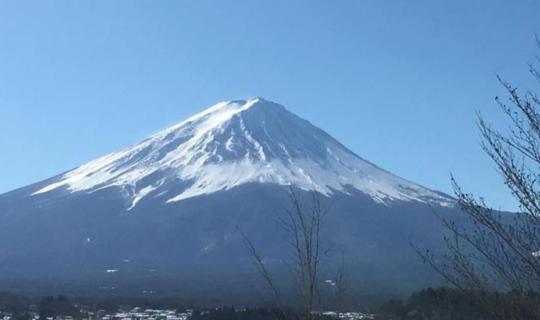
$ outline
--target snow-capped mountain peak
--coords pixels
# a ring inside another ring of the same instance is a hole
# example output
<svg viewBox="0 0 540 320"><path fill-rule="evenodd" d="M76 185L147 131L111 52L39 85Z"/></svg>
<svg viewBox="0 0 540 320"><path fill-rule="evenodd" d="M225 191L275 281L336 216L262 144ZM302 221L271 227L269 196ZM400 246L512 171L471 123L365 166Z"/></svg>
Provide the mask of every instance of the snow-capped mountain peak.
<svg viewBox="0 0 540 320"><path fill-rule="evenodd" d="M391 174L360 158L323 131L293 114L280 105L260 98L221 102L120 152L113 153L83 165L63 175L53 182L36 190L34 195L60 190L71 192L90 192L109 187L120 187L130 203L128 210L133 208L145 197L162 198L164 202L169 203L233 188L248 183L267 183L293 186L306 190L314 189L325 195L355 189L368 195L377 202L386 203L394 200L426 202L449 206L453 203L452 199ZM184 187L176 194L169 194L180 185Z"/></svg>

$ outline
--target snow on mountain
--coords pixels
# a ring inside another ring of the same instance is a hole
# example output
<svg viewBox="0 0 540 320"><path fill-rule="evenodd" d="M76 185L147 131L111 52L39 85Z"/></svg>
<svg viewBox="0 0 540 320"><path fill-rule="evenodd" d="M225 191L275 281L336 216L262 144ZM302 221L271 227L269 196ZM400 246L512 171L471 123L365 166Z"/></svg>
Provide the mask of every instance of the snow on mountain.
<svg viewBox="0 0 540 320"><path fill-rule="evenodd" d="M288 111L281 105L258 98L253 99L221 102L197 114L178 124L164 130L137 144L122 151L110 154L90 162L64 174L54 182L35 191L34 195L43 194L53 190L62 189L72 192L90 192L109 187L121 187L130 202L130 210L146 197L161 197L173 186L187 182L187 188L175 195L164 198L165 203L169 203L233 188L251 182L290 185L306 190L316 190L328 196L336 192L347 192L353 188L368 195L377 202L385 204L396 200L429 203L450 207L454 202L451 198L398 177L360 158L323 131Z"/></svg>

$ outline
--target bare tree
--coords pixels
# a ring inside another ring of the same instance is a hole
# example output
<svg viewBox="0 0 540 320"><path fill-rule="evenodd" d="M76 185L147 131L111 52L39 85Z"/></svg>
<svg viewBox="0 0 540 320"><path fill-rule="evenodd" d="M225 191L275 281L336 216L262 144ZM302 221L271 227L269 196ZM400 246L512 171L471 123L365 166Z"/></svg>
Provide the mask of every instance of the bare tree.
<svg viewBox="0 0 540 320"><path fill-rule="evenodd" d="M519 204L519 212L514 214L504 213L489 208L483 200L463 191L452 177L452 181L458 202L469 223L464 224L445 218L440 218L448 233L446 238L447 254L440 258L429 251L416 250L425 261L454 286L466 290L474 290L478 292L509 291L525 296L532 290L540 293L540 98L530 90L521 95L514 86L498 77L498 80L508 94L507 101L496 97L496 104L506 116L511 128L504 132L492 127L479 113L478 125L482 140L482 148L496 165L503 178L506 185ZM529 72L540 85L540 71L531 63ZM500 319L525 319L518 315L514 317L506 314Z"/></svg>
<svg viewBox="0 0 540 320"><path fill-rule="evenodd" d="M344 304L345 294L347 289L347 285L345 269L345 259L342 255L341 263L336 273L335 282L334 281L335 287L336 310L338 314L343 312L344 308Z"/></svg>
<svg viewBox="0 0 540 320"><path fill-rule="evenodd" d="M288 193L291 208L286 208L284 216L278 218L278 223L285 233L287 243L291 251L290 267L295 279L296 289L299 299L300 317L305 320L313 320L313 312L319 297L320 272L321 259L325 253L322 248L321 233L323 221L326 211L322 205L320 194L315 191L311 191L311 200L309 205L304 205L298 193L291 187ZM266 267L262 258L252 241L240 231L249 252L255 262L258 272L271 290L278 307L282 309L281 296L273 278Z"/></svg>
<svg viewBox="0 0 540 320"><path fill-rule="evenodd" d="M275 308L282 309L282 304L281 297L272 276L267 268L261 255L260 255L252 241L238 228L237 229L241 235L250 254L254 260L257 270L257 271L271 291L274 299Z"/></svg>
<svg viewBox="0 0 540 320"><path fill-rule="evenodd" d="M317 192L313 191L312 196L311 206L304 207L297 193L291 187L289 194L291 208L286 210L286 217L280 220L280 224L288 236L288 243L293 253L293 270L297 278L297 288L301 304L302 317L307 320L312 319L312 313L317 300L320 277L319 273L322 253L321 246L321 227L325 212L322 207L320 196Z"/></svg>

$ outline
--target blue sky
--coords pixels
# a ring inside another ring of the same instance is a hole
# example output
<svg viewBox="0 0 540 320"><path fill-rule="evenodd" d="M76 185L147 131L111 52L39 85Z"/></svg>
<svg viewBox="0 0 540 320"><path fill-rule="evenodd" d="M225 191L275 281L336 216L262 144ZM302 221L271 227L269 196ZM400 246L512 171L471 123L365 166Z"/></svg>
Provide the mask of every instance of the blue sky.
<svg viewBox="0 0 540 320"><path fill-rule="evenodd" d="M534 83L527 73L527 63L532 61L536 52L534 34L540 32L540 1L344 1L25 1L0 1L0 193L35 182L131 144L218 101L261 96L280 103L325 130L361 156L401 176L435 189L450 192L449 174L453 173L466 190L483 195L495 207L511 208L515 206L489 159L480 150L474 112L479 111L496 124L501 124L503 119L493 103L494 96L504 94L494 75L499 74L523 88L533 88Z"/></svg>

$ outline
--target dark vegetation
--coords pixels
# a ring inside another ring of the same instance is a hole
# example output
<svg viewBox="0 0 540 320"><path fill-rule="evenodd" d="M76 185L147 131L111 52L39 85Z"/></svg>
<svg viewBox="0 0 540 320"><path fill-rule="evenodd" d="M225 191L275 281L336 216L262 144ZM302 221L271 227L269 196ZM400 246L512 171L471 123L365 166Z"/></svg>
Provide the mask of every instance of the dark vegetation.
<svg viewBox="0 0 540 320"><path fill-rule="evenodd" d="M6 312L15 313L13 312L27 311L30 304L32 304L32 300L30 298L23 296L7 292L0 292L0 310Z"/></svg>
<svg viewBox="0 0 540 320"><path fill-rule="evenodd" d="M469 291L453 288L442 288L434 289L428 288L415 293L405 301L393 300L383 304L379 309L378 319L391 320L482 320L505 319L538 319L540 308L540 294L530 291L525 293L512 291L506 292Z"/></svg>
<svg viewBox="0 0 540 320"><path fill-rule="evenodd" d="M248 308L236 308L232 306L227 306L208 308L186 307L178 298L156 297L150 299L137 297L111 297L107 298L97 297L69 297L61 295L57 296L35 297L28 297L11 293L0 292L0 313L7 313L11 315L13 320L31 320L32 313L36 314L42 319L70 316L74 319L83 319L88 318L87 312L95 312L102 309L107 315L122 311L128 311L135 307L143 309L172 309L182 312L192 310L192 320L264 320L301 319L301 314L296 309L287 307L281 308L252 307ZM323 316L313 316L314 319L323 319Z"/></svg>
<svg viewBox="0 0 540 320"><path fill-rule="evenodd" d="M13 320L25 320L29 319L29 314L27 313L31 310L32 300L26 297L6 292L0 292L0 311L11 313Z"/></svg>
<svg viewBox="0 0 540 320"><path fill-rule="evenodd" d="M8 313L12 315L15 320L28 318L30 312L35 312L43 319L48 317L65 316L70 316L76 319L81 319L86 315L80 310L94 312L101 309L107 313L113 313L123 309L130 309L134 307L139 307L145 309L167 309L186 310L189 306L178 298L160 297L151 298L135 297L69 297L62 295L57 296L35 297L30 297L18 294L4 292L0 292L0 312Z"/></svg>
<svg viewBox="0 0 540 320"><path fill-rule="evenodd" d="M233 307L225 307L203 311L202 312L198 310L194 311L193 315L191 319L196 320L266 320L285 319L285 316L283 312L277 309L273 308L268 309L266 308L249 308L243 309L239 312Z"/></svg>
<svg viewBox="0 0 540 320"><path fill-rule="evenodd" d="M48 296L41 300L39 306L39 313L40 319L45 319L49 317L66 316L71 316L74 318L81 318L81 314L79 309L65 296L60 295L56 297L52 296Z"/></svg>
<svg viewBox="0 0 540 320"><path fill-rule="evenodd" d="M136 297L111 297L107 298L52 296L31 298L9 293L0 293L0 311L12 314L14 320L29 320L32 312L37 313L41 319L59 316L71 316L75 319L87 318L85 311L95 312L103 309L108 315L123 310L131 310L134 306L143 309L175 309L181 312L189 309L193 310L192 320L287 320L300 319L304 317L302 310L292 307L260 307L238 308L231 306L215 308L209 308L186 306L178 298L156 297L151 299ZM455 288L443 288L433 289L420 290L404 300L392 300L382 304L375 309L376 319L387 320L468 320L517 319L537 319L540 308L540 294L530 291L525 294L518 292L496 292L466 291ZM311 318L317 320L330 319L336 319L328 316L313 314Z"/></svg>

